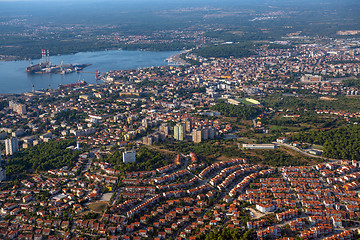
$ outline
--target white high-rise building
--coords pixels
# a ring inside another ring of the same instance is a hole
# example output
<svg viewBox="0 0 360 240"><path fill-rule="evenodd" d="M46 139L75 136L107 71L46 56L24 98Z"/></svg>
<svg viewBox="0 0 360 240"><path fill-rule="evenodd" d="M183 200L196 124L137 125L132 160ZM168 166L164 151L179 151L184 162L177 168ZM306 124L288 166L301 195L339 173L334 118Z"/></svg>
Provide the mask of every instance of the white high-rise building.
<svg viewBox="0 0 360 240"><path fill-rule="evenodd" d="M202 130L200 129L194 129L192 132L192 140L193 142L198 143L202 141Z"/></svg>
<svg viewBox="0 0 360 240"><path fill-rule="evenodd" d="M18 113L18 114L22 115L26 114L26 105L18 103L14 101L9 101L9 108L13 110L13 111Z"/></svg>
<svg viewBox="0 0 360 240"><path fill-rule="evenodd" d="M13 155L14 153L19 151L18 143L18 139L15 137L8 139L5 140L6 154L7 155Z"/></svg>

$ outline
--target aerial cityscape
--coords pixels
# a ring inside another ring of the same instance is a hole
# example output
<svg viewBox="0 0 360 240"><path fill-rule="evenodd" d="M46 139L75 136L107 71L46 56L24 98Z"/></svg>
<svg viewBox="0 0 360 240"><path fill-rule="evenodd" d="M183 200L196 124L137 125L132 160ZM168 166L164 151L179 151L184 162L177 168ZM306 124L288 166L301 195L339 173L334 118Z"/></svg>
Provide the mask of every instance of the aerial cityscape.
<svg viewBox="0 0 360 240"><path fill-rule="evenodd" d="M160 239L228 240L273 239L289 240L306 239L342 240L360 238L360 2L349 0L254 0L234 1L199 0L69 1L36 0L20 1L2 0L0 4L0 239L103 239Z"/></svg>

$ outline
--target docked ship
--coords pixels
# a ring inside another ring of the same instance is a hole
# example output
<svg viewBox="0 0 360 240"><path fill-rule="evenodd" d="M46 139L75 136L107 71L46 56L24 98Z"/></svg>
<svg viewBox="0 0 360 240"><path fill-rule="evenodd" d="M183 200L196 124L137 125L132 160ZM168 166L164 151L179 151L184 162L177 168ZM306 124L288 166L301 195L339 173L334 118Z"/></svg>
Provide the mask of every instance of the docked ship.
<svg viewBox="0 0 360 240"><path fill-rule="evenodd" d="M26 68L26 72L31 73L41 74L46 73L50 73L65 74L69 73L82 71L85 67L92 65L90 64L65 64L61 63L60 65L52 65L50 61L49 53L48 49L47 52L43 48L42 53L42 57L39 64L35 64L35 65L31 64L30 66Z"/></svg>
<svg viewBox="0 0 360 240"><path fill-rule="evenodd" d="M83 80L80 81L75 83L69 84L58 85L59 90L60 89L71 88L75 88L85 86L87 85L87 82Z"/></svg>
<svg viewBox="0 0 360 240"><path fill-rule="evenodd" d="M41 74L46 73L65 74L82 71L85 67L89 66L91 64L78 64L74 65L72 64L56 65L52 65L47 62L43 62L45 63L41 63L33 65L32 65L26 68L26 72L30 73Z"/></svg>
<svg viewBox="0 0 360 240"><path fill-rule="evenodd" d="M48 66L48 64L44 62L45 63L41 63L33 65L32 65L26 68L26 72L30 73L34 73L40 71Z"/></svg>

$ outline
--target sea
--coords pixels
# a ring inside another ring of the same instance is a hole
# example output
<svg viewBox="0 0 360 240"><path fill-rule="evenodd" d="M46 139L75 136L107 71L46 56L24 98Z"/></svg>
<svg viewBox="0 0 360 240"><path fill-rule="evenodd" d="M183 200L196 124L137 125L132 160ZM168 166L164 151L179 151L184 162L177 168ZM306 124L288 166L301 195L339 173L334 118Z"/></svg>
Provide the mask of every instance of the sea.
<svg viewBox="0 0 360 240"><path fill-rule="evenodd" d="M95 78L95 72L97 71L103 73L114 70L136 69L157 66L169 65L166 59L181 52L173 51L159 52L143 51L108 50L110 51L82 52L68 55L50 56L50 62L55 65L64 64L92 64L82 70L84 71L80 73L58 74L52 74L48 73L44 74L30 74L26 72L25 73L26 67L30 66L30 61L14 61L0 62L0 94L23 93L35 90L56 89L61 84L67 84L74 83L80 80L84 80L89 84L95 84L99 82ZM37 64L41 60L32 60L33 64Z"/></svg>

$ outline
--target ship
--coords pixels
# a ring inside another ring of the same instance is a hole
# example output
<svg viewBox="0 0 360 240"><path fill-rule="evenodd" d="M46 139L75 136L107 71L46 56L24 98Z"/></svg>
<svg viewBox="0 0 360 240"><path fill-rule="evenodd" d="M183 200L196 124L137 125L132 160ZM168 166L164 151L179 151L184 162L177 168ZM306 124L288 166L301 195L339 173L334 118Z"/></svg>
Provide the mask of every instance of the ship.
<svg viewBox="0 0 360 240"><path fill-rule="evenodd" d="M75 83L69 84L58 85L59 90L60 89L73 88L75 88L85 86L87 85L87 82L83 80L80 81Z"/></svg>
<svg viewBox="0 0 360 240"><path fill-rule="evenodd" d="M82 71L85 67L92 65L90 64L63 64L62 61L60 65L52 65L50 61L49 52L47 49L47 53L43 48L42 53L42 57L39 64L32 65L34 64L30 63L30 66L26 68L26 72L31 74L36 73L34 74L52 73L65 74L74 72L78 72Z"/></svg>
<svg viewBox="0 0 360 240"><path fill-rule="evenodd" d="M40 71L48 66L48 64L46 63L40 63L38 64L32 65L26 68L26 72L33 73Z"/></svg>
<svg viewBox="0 0 360 240"><path fill-rule="evenodd" d="M32 65L26 68L26 72L28 73L37 74L49 73L62 74L66 74L74 72L78 72L82 71L85 67L92 65L90 64L78 64L74 65L72 64L56 65L52 65L47 62L43 62L45 63L41 63L33 65Z"/></svg>

